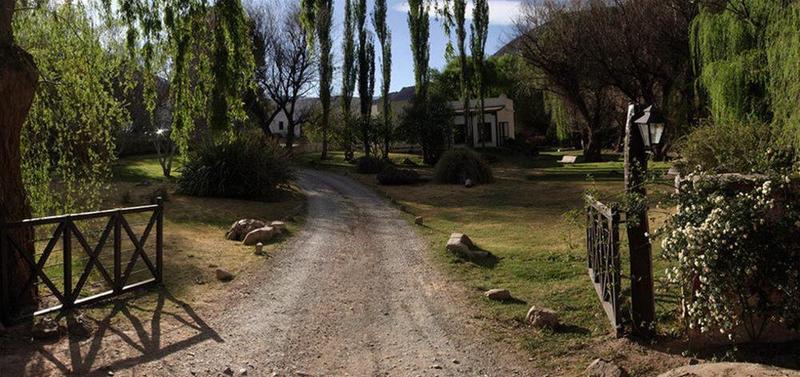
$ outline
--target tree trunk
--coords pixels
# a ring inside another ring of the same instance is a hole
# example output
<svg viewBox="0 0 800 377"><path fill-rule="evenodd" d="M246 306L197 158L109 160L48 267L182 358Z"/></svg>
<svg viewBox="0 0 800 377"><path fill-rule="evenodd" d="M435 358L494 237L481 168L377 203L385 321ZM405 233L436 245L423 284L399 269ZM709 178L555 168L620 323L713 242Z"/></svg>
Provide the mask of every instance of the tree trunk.
<svg viewBox="0 0 800 377"><path fill-rule="evenodd" d="M17 46L0 41L0 223L23 220L31 217L31 211L23 185L21 166L21 131L33 101L38 80L38 72L32 57ZM10 297L13 311L17 311L35 303L35 289L23 287L33 272L19 254L8 247L1 249L8 264L5 268L9 278ZM34 254L32 228L14 230L8 234L9 238L22 248L21 251L31 256Z"/></svg>
<svg viewBox="0 0 800 377"><path fill-rule="evenodd" d="M592 131L592 129L588 128L584 130L583 139L583 152L584 162L602 162L602 146L597 133Z"/></svg>

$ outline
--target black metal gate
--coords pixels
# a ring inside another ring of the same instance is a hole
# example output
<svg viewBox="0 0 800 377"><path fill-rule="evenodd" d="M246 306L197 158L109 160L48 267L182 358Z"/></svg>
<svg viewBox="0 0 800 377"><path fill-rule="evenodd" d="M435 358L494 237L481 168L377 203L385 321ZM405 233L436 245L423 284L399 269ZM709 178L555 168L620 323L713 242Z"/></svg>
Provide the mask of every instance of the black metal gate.
<svg viewBox="0 0 800 377"><path fill-rule="evenodd" d="M38 315L66 309L122 294L134 289L161 283L163 268L163 224L164 208L162 198L157 198L157 204L86 213L31 219L0 225L0 319L7 324L28 315ZM12 256L22 259L32 273L19 292L24 292L13 297L8 267L13 260ZM38 302L38 309L20 313L18 305L23 293L31 289L35 290ZM28 243L22 245L9 234L27 228L34 236ZM129 222L128 217L143 216L140 232ZM151 249L146 246L155 227L155 244ZM145 265L141 270L134 270L139 260ZM37 244L44 247L31 255L30 250L37 250ZM91 224L98 232L90 233ZM148 254L148 250L152 251L154 262ZM106 268L110 263L113 268L111 272ZM44 232L45 236L41 238L35 237ZM48 226L55 229L50 233ZM86 287L91 280L91 288Z"/></svg>
<svg viewBox="0 0 800 377"><path fill-rule="evenodd" d="M604 309L618 337L622 335L623 327L621 312L621 271L619 229L620 219L620 213L616 207L610 207L588 196L586 209L587 217L587 232L586 236L588 260L588 269L589 275Z"/></svg>

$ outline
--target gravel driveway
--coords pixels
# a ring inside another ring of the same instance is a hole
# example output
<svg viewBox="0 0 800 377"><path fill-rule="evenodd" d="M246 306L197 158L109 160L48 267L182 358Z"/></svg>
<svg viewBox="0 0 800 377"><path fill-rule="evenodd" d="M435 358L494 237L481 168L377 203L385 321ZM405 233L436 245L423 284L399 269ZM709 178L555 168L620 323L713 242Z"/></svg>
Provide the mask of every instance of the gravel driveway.
<svg viewBox="0 0 800 377"><path fill-rule="evenodd" d="M383 198L350 179L333 173L303 170L298 173L299 184L308 196L307 224L268 263L250 276L237 279L232 289L245 291L246 299L232 299L209 323L222 338L222 342L204 342L135 368L134 374L218 375L228 368L237 375L244 371L250 376L274 375L429 376L468 376L481 375L500 376L535 375L525 369L531 365L509 342L495 340L497 334L490 333L474 316L476 312L464 303L464 289L450 287L430 264L424 242L396 209Z"/></svg>

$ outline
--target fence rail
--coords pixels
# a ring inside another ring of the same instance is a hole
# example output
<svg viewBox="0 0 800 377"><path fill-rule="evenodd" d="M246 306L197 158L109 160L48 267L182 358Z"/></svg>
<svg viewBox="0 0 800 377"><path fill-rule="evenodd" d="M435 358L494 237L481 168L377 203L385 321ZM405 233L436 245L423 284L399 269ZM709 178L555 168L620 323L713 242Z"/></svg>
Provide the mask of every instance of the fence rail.
<svg viewBox="0 0 800 377"><path fill-rule="evenodd" d="M620 214L616 207L610 207L588 196L586 202L587 226L587 233L586 237L588 261L588 274L615 332L617 337L621 336L623 331L623 318L621 314L621 272L619 226L620 222Z"/></svg>
<svg viewBox="0 0 800 377"><path fill-rule="evenodd" d="M38 315L86 304L125 293L131 290L161 283L163 270L163 230L164 208L162 198L157 198L157 204L77 214L29 219L17 222L0 224L0 321L10 323L31 315ZM27 230L35 235L37 229L55 225L55 230L45 240L46 244L40 254L29 252L35 249L35 237L23 242L11 236ZM32 273L21 288L12 292L10 269L11 263L18 263L17 259ZM79 221L100 220L108 219L96 242L89 242L86 229L81 229ZM125 217L132 214L151 214L142 232L138 235ZM100 275L100 283L105 283L109 289L103 292L86 294L85 289L93 272ZM19 307L25 293L32 289L39 300L38 311ZM139 275L133 270L140 259L145 266L144 271L149 273L147 278L135 279L132 275ZM147 245L155 227L154 262L147 254ZM57 253L55 249L59 243L62 262L54 264L59 275L48 262ZM131 243L133 250L129 259L123 261L123 243ZM55 305L44 304L41 298L48 294L56 299ZM110 238L112 253L104 253ZM107 269L103 261L113 263L112 272ZM61 283L61 290L54 282ZM55 278L62 277L62 282Z"/></svg>

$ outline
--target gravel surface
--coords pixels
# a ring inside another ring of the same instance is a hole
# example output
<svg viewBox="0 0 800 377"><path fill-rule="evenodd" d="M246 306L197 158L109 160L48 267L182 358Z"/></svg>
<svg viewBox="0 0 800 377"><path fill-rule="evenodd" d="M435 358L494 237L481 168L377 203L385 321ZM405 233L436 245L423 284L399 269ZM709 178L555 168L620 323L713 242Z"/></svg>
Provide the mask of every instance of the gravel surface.
<svg viewBox="0 0 800 377"><path fill-rule="evenodd" d="M258 376L266 375L405 376L498 376L539 375L509 341L502 341L475 318L477 313L464 300L465 291L449 284L430 264L424 242L388 201L353 180L333 173L304 170L298 173L299 184L308 196L308 213L306 223L284 248L253 273L234 282L232 288L245 296L233 294L221 304L219 312L209 317L209 324L223 340L202 342L141 365L130 366L134 375L215 375L224 374Z"/></svg>

